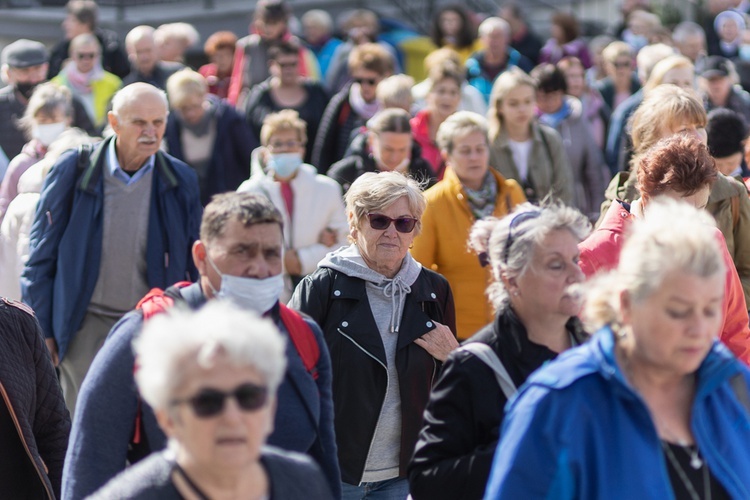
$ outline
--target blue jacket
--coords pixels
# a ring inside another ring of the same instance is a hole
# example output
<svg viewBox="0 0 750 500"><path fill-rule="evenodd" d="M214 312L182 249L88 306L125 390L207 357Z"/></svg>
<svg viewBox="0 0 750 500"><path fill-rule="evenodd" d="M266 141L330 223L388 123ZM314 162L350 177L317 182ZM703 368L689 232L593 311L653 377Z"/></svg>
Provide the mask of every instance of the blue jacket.
<svg viewBox="0 0 750 500"><path fill-rule="evenodd" d="M81 326L97 282L102 251L104 172L107 149L111 137L98 145L91 154L90 162L80 176L78 170L78 151L72 150L62 155L45 180L30 236L29 258L21 279L23 301L34 309L45 336L56 340L61 360L65 356L69 343ZM146 256L147 266L147 279L149 286L162 288L181 280L195 280L198 276L191 255L192 244L197 240L202 212L195 172L182 162L162 153L158 153L154 167Z"/></svg>
<svg viewBox="0 0 750 500"><path fill-rule="evenodd" d="M153 411L138 395L133 375L134 355L131 345L133 339L141 330L143 318L139 310L126 315L111 331L104 345L95 358L79 394L63 475L62 498L76 500L84 498L96 491L124 469L133 432L139 401L142 409L141 415L146 442L151 451L162 450L166 444L166 437L158 425ZM334 433L330 357L319 327L310 320L306 319L313 332L320 347L317 382L310 376L292 342L287 342L286 352L288 361L287 373L278 390L274 430L266 444L292 451L307 453L320 465L336 498L341 496L340 477ZM196 310L207 301L197 283L179 291L189 307ZM277 306L270 314L284 335L288 335L279 317Z"/></svg>
<svg viewBox="0 0 750 500"><path fill-rule="evenodd" d="M532 62L515 49L508 47L508 53L505 67L492 79L483 69L484 57L484 51L479 51L471 55L465 63L467 71L467 83L478 89L484 97L486 102L489 103L490 94L495 80L501 73L513 67L518 67L527 73L531 71L534 66Z"/></svg>
<svg viewBox="0 0 750 500"><path fill-rule="evenodd" d="M242 182L250 176L251 156L253 150L259 145L251 128L240 114L225 101L209 95L210 100L215 108L216 126L216 134L210 161L205 180L200 180L201 194L201 203L205 206L215 194L236 190ZM169 153L180 160L185 161L184 152L181 137L182 124L176 117L176 113L171 113L167 125L164 138L168 146Z"/></svg>
<svg viewBox="0 0 750 500"><path fill-rule="evenodd" d="M615 360L613 333L607 328L597 333L588 344L568 351L531 376L509 405L484 499L518 498L531 499L595 499L674 498L659 437L644 401L628 384ZM691 426L697 445L710 470L733 499L750 499L750 415L739 400L730 380L738 374L750 385L750 372L717 340L697 372L697 387L692 409Z"/></svg>

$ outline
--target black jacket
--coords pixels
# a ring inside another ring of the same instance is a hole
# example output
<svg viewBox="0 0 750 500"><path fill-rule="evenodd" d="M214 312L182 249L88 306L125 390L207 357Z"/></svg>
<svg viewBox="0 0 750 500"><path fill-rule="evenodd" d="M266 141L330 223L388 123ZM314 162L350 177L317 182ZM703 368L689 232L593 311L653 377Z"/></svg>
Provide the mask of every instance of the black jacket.
<svg viewBox="0 0 750 500"><path fill-rule="evenodd" d="M332 97L325 110L319 124L312 152L312 165L316 167L319 174L326 174L331 166L344 157L353 131L358 127L365 124L365 120L356 113L349 103L349 94L351 85L349 84Z"/></svg>
<svg viewBox="0 0 750 500"><path fill-rule="evenodd" d="M38 323L27 306L0 298L0 404L4 404L15 418L23 441L49 499L59 498L63 466L70 429L70 416L63 399L62 392ZM21 460L24 458L3 456L3 460Z"/></svg>
<svg viewBox="0 0 750 500"><path fill-rule="evenodd" d="M310 315L322 328L331 356L333 375L334 424L343 483L356 484L361 481L368 453L386 393L388 379L385 350L368 300L364 280L353 278L329 268L319 268L299 284L289 306ZM428 400L431 387L442 365L413 341L434 328L432 320L446 325L455 333L455 313L452 293L447 280L437 273L423 268L405 301L397 348L396 359L402 405L402 425L400 459L400 476L406 477L406 468L416 443L422 420L422 414Z"/></svg>
<svg viewBox="0 0 750 500"><path fill-rule="evenodd" d="M408 471L411 495L415 500L426 499L480 499L484 494L500 432L506 398L496 381L494 372L473 354L465 351L454 351L449 356L431 394L424 416L424 424ZM491 346L508 372L516 387L520 386L532 372L558 355L546 347L532 342L528 338L525 328L513 311L507 307L496 319L465 342L480 342ZM578 320L574 318L567 323L568 330L579 344L586 339Z"/></svg>
<svg viewBox="0 0 750 500"><path fill-rule="evenodd" d="M331 167L327 174L341 185L344 195L353 182L365 172L379 172L376 163L369 150L367 142L367 133L363 132L356 136L347 151L346 156ZM411 160L408 167L408 175L424 185L425 190L437 182L431 167L421 156L421 147L416 141L412 141Z"/></svg>

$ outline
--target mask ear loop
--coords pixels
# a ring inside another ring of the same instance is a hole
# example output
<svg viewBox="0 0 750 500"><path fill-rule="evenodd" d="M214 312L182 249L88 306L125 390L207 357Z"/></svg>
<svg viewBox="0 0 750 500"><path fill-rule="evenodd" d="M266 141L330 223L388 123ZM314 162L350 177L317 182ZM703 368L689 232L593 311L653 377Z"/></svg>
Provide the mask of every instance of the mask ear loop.
<svg viewBox="0 0 750 500"><path fill-rule="evenodd" d="M223 274L208 255L208 253L206 250L206 260L211 266L214 270L219 276L223 282ZM213 295L218 296L220 290L216 290L209 279L207 279L208 285L211 290Z"/></svg>

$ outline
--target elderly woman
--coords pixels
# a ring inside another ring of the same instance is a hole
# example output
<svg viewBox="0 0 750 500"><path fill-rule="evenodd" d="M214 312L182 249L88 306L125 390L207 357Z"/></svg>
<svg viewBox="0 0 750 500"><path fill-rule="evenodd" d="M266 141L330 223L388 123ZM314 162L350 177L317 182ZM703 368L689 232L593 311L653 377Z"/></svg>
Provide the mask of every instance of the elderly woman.
<svg viewBox="0 0 750 500"><path fill-rule="evenodd" d="M489 139L490 143L490 165L507 178L516 180L523 187L527 200L537 203L547 197L551 196L571 205L573 199L573 178L560 135L552 128L535 121L536 85L533 79L518 68L512 68L499 76L493 86L488 114Z"/></svg>
<svg viewBox="0 0 750 500"><path fill-rule="evenodd" d="M98 499L123 498L248 498L280 499L333 498L321 471L308 456L264 445L273 428L277 389L283 378L286 367L284 339L273 322L220 301L213 301L196 312L177 312L159 315L150 320L134 344L138 362L135 378L142 397L155 411L158 424L169 438L167 450L152 455L114 478L90 498Z"/></svg>
<svg viewBox="0 0 750 500"><path fill-rule="evenodd" d="M267 172L257 171L238 188L239 192L252 192L266 196L282 214L284 238L284 277L285 285L280 300L286 304L295 287L303 277L316 269L318 263L325 255L346 243L347 224L340 186L327 176L319 175L313 166L302 162L307 138L305 123L293 109L267 115L261 130L262 156Z"/></svg>
<svg viewBox="0 0 750 500"><path fill-rule="evenodd" d="M364 173L353 183L345 198L352 245L330 254L321 262L317 271L302 280L289 305L311 316L322 328L331 354L336 437L345 499L362 499L367 493L390 498L405 498L408 493L406 468L414 448L431 387L450 351L456 347L453 297L448 282L440 275L419 265L407 252L420 228L425 201L417 182L395 172Z"/></svg>
<svg viewBox="0 0 750 500"><path fill-rule="evenodd" d="M408 175L421 183L433 185L436 179L429 164L421 156L421 149L417 143L413 141L409 114L401 109L387 109L380 112L368 121L366 134L352 141L352 153L332 166L327 175L340 183L345 193L354 181L366 172L395 171Z"/></svg>
<svg viewBox="0 0 750 500"><path fill-rule="evenodd" d="M612 204L596 231L580 245L581 253L581 267L588 277L599 271L614 268L621 259L621 251L625 233L633 220L649 216L649 205L655 197L664 196L683 200L702 210L706 206L714 183L720 176L707 148L701 141L683 134L677 134L662 140L640 157L637 167L637 188L641 197L629 203L618 200ZM726 270L726 287L723 304L723 325L721 331L721 338L733 352L745 362L750 362L750 335L747 312L741 283L724 239L717 228L714 235L719 242Z"/></svg>
<svg viewBox="0 0 750 500"><path fill-rule="evenodd" d="M33 165L44 157L49 146L67 129L71 126L73 113L72 98L70 91L53 83L47 83L37 86L19 122L29 140L23 147L22 152L11 160L5 175L0 183L0 223L10 203L18 195L18 183L22 175Z"/></svg>
<svg viewBox="0 0 750 500"><path fill-rule="evenodd" d="M493 281L488 293L497 311L495 320L483 328L449 356L432 392L425 414L424 423L409 470L411 493L415 499L451 498L456 499L481 499L484 492L500 432L504 404L532 372L564 350L586 340L576 315L580 307L578 295L570 289L584 279L578 263L578 243L588 235L591 226L584 215L572 208L556 204L540 208L525 203L501 220L490 218L476 222L471 232L470 245L490 266Z"/></svg>
<svg viewBox="0 0 750 500"><path fill-rule="evenodd" d="M492 320L493 310L484 293L490 276L489 271L481 267L477 258L466 251L466 243L472 223L477 220L489 216L501 217L511 212L516 205L526 201L518 182L506 179L488 165L489 154L486 119L477 114L462 111L451 116L442 124L438 134L438 142L447 165L444 179L426 192L427 206L422 221L422 233L415 239L412 254L421 264L444 275L456 292L456 306L458 322L457 334L460 339L466 339Z"/></svg>
<svg viewBox="0 0 750 500"><path fill-rule="evenodd" d="M598 498L621 499L644 498L750 498L750 390L750 373L715 339L721 328L725 267L709 214L684 204L672 201L650 206L651 215L635 223L616 271L591 292L587 316L593 326L602 326L590 342L548 364L532 376L508 408L485 499Z"/></svg>
<svg viewBox="0 0 750 500"><path fill-rule="evenodd" d="M303 77L299 69L299 48L294 42L286 41L278 44L270 48L268 54L270 78L263 82L253 87L247 100L245 110L246 119L258 138L265 118L272 113L287 109L295 110L307 125L308 134L311 138L316 136L319 124L329 99L327 93L321 84ZM305 161L310 163L312 152L312 141L305 149Z"/></svg>
<svg viewBox="0 0 750 500"><path fill-rule="evenodd" d="M209 93L205 78L193 70L185 69L174 74L167 80L167 89L171 108L174 112L170 113L164 137L170 154L175 157L186 162L195 169L198 176L202 205L206 205L214 194L234 190L249 176L250 170L251 153L257 143L244 119L226 102Z"/></svg>

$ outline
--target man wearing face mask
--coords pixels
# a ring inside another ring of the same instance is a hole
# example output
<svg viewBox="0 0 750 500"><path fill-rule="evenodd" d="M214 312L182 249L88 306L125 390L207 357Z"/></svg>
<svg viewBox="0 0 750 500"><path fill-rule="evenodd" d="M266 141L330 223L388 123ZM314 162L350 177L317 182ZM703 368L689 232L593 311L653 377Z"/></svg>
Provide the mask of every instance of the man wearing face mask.
<svg viewBox="0 0 750 500"><path fill-rule="evenodd" d="M319 261L328 253L346 244L348 226L339 185L327 176L319 175L314 167L302 162L307 140L306 125L295 110L284 110L265 117L261 131L262 151L254 157L262 156L267 172L261 172L259 167L254 169L254 175L240 186L238 191L262 194L269 198L282 215L284 223L284 271L285 287L280 300L285 303L289 300L295 287L303 277L316 269Z"/></svg>
<svg viewBox="0 0 750 500"><path fill-rule="evenodd" d="M0 147L6 158L11 159L20 153L23 146L26 142L23 129L19 125L19 120L23 115L26 107L36 87L41 83L46 81L49 54L45 46L39 42L25 39L19 39L5 47L0 55L0 75L7 86L0 90ZM80 128L93 135L94 127L80 101L73 99L73 126ZM0 179L1 181L8 162L2 163L3 154L0 154Z"/></svg>
<svg viewBox="0 0 750 500"><path fill-rule="evenodd" d="M307 318L302 323L302 331L319 350L317 365L308 371L287 325L278 299L283 289L283 217L266 197L249 193L225 193L217 196L206 206L200 228L200 239L192 246L192 257L200 273L199 281L181 288L172 287L164 293L174 299L174 307L198 308L211 299L228 300L273 319L287 339L288 368L278 393L274 430L267 443L289 450L307 453L321 465L336 497L340 498L340 475L333 429L330 358L319 327ZM125 468L126 460L131 463L153 451L160 451L166 444L166 437L157 425L153 411L138 395L133 379L134 359L130 341L141 331L144 319L144 309L137 309L124 317L111 331L106 343L95 359L81 392L65 463L63 482L63 498L85 498ZM303 318L297 313L291 312L299 320Z"/></svg>
<svg viewBox="0 0 750 500"><path fill-rule="evenodd" d="M413 140L409 113L399 108L390 108L380 112L367 121L366 131L355 137L345 157L332 166L327 175L338 182L345 193L356 179L366 172L395 171L406 174L418 181L426 183L425 189L432 186L437 181L430 166L421 156L421 147Z"/></svg>

